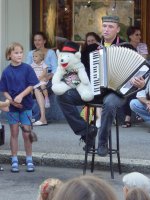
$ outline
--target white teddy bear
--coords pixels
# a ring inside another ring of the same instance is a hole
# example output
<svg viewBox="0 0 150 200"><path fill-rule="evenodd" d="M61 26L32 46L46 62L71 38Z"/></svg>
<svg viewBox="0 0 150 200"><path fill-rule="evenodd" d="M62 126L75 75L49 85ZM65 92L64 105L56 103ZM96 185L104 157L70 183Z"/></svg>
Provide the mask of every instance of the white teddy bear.
<svg viewBox="0 0 150 200"><path fill-rule="evenodd" d="M53 92L57 95L61 95L65 93L68 90L75 87L81 97L82 100L87 102L92 100L94 97L94 95L92 91L89 79L85 70L85 68L82 62L81 61L81 54L79 49L79 45L71 41L68 41L64 46L61 52L57 49L58 62L58 66L52 80L52 88Z"/></svg>

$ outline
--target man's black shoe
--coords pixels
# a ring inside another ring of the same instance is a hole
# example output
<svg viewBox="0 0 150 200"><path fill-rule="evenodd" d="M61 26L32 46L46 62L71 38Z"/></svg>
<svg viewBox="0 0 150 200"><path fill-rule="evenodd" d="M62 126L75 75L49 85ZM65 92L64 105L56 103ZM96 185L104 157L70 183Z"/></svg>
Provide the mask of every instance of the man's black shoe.
<svg viewBox="0 0 150 200"><path fill-rule="evenodd" d="M88 133L88 137L91 138L95 138L97 134L97 130L98 130L96 126L92 125L89 127Z"/></svg>
<svg viewBox="0 0 150 200"><path fill-rule="evenodd" d="M99 156L104 157L108 154L108 144L102 144L98 146L97 152Z"/></svg>
<svg viewBox="0 0 150 200"><path fill-rule="evenodd" d="M89 129L88 134L88 138L86 142L86 135L85 135L81 137L86 144L83 148L84 152L86 149L86 147L88 152L94 145L95 143L95 138L97 134L97 127L93 126L90 126Z"/></svg>
<svg viewBox="0 0 150 200"><path fill-rule="evenodd" d="M91 149L92 150L93 147L95 143L95 139L94 139L90 141L88 141L88 144L87 142L83 148L83 149L85 152L87 147L87 151L88 153Z"/></svg>

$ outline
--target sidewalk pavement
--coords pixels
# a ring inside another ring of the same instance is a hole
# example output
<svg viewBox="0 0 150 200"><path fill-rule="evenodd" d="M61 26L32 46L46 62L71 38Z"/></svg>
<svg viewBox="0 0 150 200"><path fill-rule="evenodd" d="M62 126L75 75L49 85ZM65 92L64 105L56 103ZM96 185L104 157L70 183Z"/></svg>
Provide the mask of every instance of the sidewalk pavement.
<svg viewBox="0 0 150 200"><path fill-rule="evenodd" d="M84 160L84 151L82 150L84 143L79 143L79 137L74 134L67 123L63 122L56 123L51 123L46 126L42 126L34 127L34 130L37 134L38 138L38 142L33 143L33 153L34 161L37 165L41 165L55 167L80 168L82 171ZM146 127L145 128L142 123L136 126L132 126L131 128L125 128L119 127L120 135L120 149L122 172L138 171L142 173L149 173L150 167L150 162L149 157L150 153L150 135ZM5 163L10 163L10 151L9 142L10 132L8 124L4 124L5 126L5 144L2 146L0 146L0 164ZM109 156L102 158L97 155L95 159L95 168L99 170L109 170ZM19 159L22 164L25 162L25 156L22 136L20 130L19 139L19 154L18 152ZM117 170L117 162L116 155L113 155L114 169ZM115 127L112 127L113 142L114 144L115 132ZM91 160L89 155L89 161Z"/></svg>

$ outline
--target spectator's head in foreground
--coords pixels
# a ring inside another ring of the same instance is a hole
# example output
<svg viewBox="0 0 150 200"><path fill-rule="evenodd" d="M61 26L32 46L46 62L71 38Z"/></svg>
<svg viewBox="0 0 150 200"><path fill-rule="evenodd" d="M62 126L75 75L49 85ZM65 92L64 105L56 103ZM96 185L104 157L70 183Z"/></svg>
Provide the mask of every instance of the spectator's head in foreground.
<svg viewBox="0 0 150 200"><path fill-rule="evenodd" d="M39 187L39 192L37 200L52 200L58 189L62 183L59 179L49 178L45 180Z"/></svg>
<svg viewBox="0 0 150 200"><path fill-rule="evenodd" d="M150 197L148 193L144 190L140 188L132 188L134 189L129 189L131 190L127 193L126 200L150 200Z"/></svg>
<svg viewBox="0 0 150 200"><path fill-rule="evenodd" d="M95 200L116 200L117 198L114 191L111 186L104 181L96 177L92 176L83 176L75 178L74 178L68 181L60 187L54 198L54 200Z"/></svg>
<svg viewBox="0 0 150 200"><path fill-rule="evenodd" d="M150 191L150 179L144 175L138 172L134 172L130 173L124 176L122 180L124 184L124 195L126 196L129 190L133 188L140 188L144 190L149 193Z"/></svg>

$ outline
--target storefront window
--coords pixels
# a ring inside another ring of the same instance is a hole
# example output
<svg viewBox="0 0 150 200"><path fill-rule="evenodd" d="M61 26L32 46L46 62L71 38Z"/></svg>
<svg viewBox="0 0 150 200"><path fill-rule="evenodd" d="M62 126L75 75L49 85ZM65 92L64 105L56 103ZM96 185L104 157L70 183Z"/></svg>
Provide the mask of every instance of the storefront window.
<svg viewBox="0 0 150 200"><path fill-rule="evenodd" d="M141 26L141 0L82 0L40 0L39 4L40 8L40 15L39 26L41 30L47 33L51 47L60 48L64 41L68 39L78 42L84 41L85 34L90 31L93 31L101 35L101 16L109 14L114 15L118 15L120 18L121 31L120 33L121 37L126 38L126 30L128 26L132 25L136 25ZM37 1L35 1L35 2L37 6Z"/></svg>

